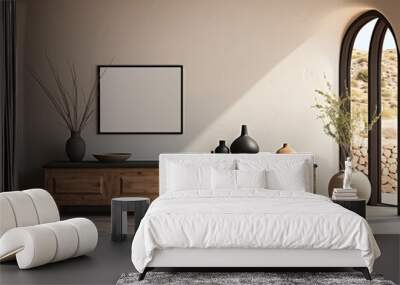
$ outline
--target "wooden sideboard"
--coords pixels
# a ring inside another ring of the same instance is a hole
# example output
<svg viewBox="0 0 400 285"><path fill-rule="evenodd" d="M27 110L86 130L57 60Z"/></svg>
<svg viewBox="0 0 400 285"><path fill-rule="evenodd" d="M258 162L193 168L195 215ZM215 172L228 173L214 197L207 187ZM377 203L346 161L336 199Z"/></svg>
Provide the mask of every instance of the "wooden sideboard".
<svg viewBox="0 0 400 285"><path fill-rule="evenodd" d="M85 162L53 162L44 166L45 176L45 187L52 195L60 207L69 206L109 206L113 197L128 196L141 196L150 198L152 200L158 196L158 161L130 161L118 163L106 163L91 161Z"/></svg>

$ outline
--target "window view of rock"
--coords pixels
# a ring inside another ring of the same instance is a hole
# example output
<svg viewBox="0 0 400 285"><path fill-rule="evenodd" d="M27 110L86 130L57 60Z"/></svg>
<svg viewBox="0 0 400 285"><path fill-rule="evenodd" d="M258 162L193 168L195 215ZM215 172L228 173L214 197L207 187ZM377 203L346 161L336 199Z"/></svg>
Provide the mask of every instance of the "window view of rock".
<svg viewBox="0 0 400 285"><path fill-rule="evenodd" d="M382 53L381 80L381 108L382 112L381 131L382 150L381 151L381 179L382 203L397 205L397 195L398 177L397 173L398 169L397 161L398 149L397 141L398 133L398 127L397 123L398 113L398 65L397 50L393 48L391 49L384 49ZM393 38L389 30L385 39L386 42L388 37Z"/></svg>
<svg viewBox="0 0 400 285"><path fill-rule="evenodd" d="M385 39L382 53L381 72L381 109L382 113L381 124L381 141L382 145L381 154L381 181L382 203L397 205L397 173L398 169L397 160L398 153L397 136L398 128L397 124L398 108L398 74L397 76L398 61L396 48L393 41L393 47L390 42L392 36L388 30ZM365 116L368 116L368 49L360 49L354 48L352 55L351 72L351 88L352 108L360 108L365 112ZM365 134L355 138L352 143L353 161L356 169L368 175L368 136Z"/></svg>
<svg viewBox="0 0 400 285"><path fill-rule="evenodd" d="M351 110L360 109L367 119L368 116L368 58L369 46L373 29L376 23L376 20L372 20L363 27L358 33L354 43L351 62L351 84L350 88L351 98ZM352 142L353 164L357 170L362 172L368 175L368 134L360 134L360 136L354 137Z"/></svg>
<svg viewBox="0 0 400 285"><path fill-rule="evenodd" d="M351 109L360 108L367 118L368 114L368 51L354 49L352 53L351 76ZM356 169L368 175L368 134L363 134L354 138L352 143L353 159L353 163Z"/></svg>

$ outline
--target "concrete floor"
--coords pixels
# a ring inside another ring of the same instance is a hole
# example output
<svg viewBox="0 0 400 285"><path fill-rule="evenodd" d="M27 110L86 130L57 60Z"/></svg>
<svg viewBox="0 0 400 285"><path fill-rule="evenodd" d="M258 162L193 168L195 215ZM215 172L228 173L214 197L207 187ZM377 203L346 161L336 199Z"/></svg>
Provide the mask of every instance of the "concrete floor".
<svg viewBox="0 0 400 285"><path fill-rule="evenodd" d="M90 217L95 223L99 231L99 242L96 250L87 256L84 256L28 270L19 270L15 262L9 262L0 265L0 285L27 284L110 284L115 284L121 274L125 272L132 272L134 269L130 259L130 249L132 236L128 236L127 240L123 242L117 243L110 240L110 217ZM383 255L375 263L375 272L383 274L385 278L393 281L396 283L400 283L400 235L389 234L380 234L375 236ZM129 232L133 232L133 225L130 221L128 227Z"/></svg>
<svg viewBox="0 0 400 285"><path fill-rule="evenodd" d="M385 234L400 235L400 216L397 215L397 208L391 207L367 206L367 219L369 223L374 234Z"/></svg>

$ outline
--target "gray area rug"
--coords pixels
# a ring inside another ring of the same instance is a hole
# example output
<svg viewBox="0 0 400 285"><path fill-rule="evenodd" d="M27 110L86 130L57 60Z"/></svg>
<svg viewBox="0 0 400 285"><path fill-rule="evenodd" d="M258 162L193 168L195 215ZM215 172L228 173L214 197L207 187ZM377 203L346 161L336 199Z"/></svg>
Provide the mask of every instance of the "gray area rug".
<svg viewBox="0 0 400 285"><path fill-rule="evenodd" d="M148 272L144 280L138 282L138 273L132 273L122 274L115 285L137 285L155 284L159 285L168 284L174 285L195 284L231 285L240 284L262 284L273 285L279 284L281 285L304 284L351 285L365 284L396 285L392 281L384 280L382 276L378 275L373 275L373 281L366 280L361 273L357 272L276 272L186 272Z"/></svg>

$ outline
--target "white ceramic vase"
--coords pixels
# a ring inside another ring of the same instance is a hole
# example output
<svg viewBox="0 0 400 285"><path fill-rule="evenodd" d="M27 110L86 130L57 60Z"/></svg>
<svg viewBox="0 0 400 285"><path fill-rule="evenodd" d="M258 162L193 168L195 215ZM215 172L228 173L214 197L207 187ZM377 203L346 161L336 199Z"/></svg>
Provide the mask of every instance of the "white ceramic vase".
<svg viewBox="0 0 400 285"><path fill-rule="evenodd" d="M367 203L368 202L371 196L371 184L368 177L362 172L358 171L354 171L352 175L351 184L352 188L358 189L357 190L357 192L360 199L365 199Z"/></svg>

